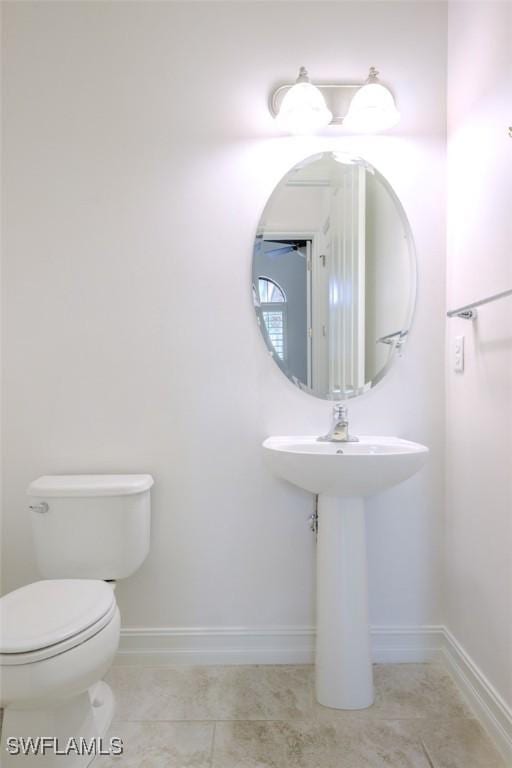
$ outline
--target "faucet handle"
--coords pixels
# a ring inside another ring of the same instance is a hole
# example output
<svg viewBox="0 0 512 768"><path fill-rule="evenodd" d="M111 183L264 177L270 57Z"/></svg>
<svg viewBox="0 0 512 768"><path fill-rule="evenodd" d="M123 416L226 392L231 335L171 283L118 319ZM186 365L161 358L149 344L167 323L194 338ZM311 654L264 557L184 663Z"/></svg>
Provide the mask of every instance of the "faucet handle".
<svg viewBox="0 0 512 768"><path fill-rule="evenodd" d="M346 419L348 415L348 409L343 403L339 402L334 405L333 410L333 415L335 419L339 420Z"/></svg>

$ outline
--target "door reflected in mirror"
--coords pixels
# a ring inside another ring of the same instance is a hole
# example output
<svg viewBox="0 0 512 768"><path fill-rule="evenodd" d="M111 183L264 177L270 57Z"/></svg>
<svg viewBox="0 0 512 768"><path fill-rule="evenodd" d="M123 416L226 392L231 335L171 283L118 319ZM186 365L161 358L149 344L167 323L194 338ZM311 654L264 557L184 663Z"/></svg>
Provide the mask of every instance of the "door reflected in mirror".
<svg viewBox="0 0 512 768"><path fill-rule="evenodd" d="M277 186L266 205L256 236L253 258L253 299L261 332L268 349L276 363L292 382L315 396L328 399L344 399L362 394L382 379L396 355L402 351L410 328L414 305L416 285L416 264L411 233L403 208L388 182L366 161L337 153L328 152L309 157L290 170Z"/></svg>

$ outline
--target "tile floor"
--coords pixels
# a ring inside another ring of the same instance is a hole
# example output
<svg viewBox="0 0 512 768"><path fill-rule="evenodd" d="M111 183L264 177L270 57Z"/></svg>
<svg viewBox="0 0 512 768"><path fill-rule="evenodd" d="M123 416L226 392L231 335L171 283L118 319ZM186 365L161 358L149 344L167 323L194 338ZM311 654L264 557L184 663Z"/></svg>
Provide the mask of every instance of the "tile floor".
<svg viewBox="0 0 512 768"><path fill-rule="evenodd" d="M343 712L322 707L315 702L313 690L313 669L306 666L164 667L114 667L107 676L117 698L117 714L109 735L123 738L124 750L123 756L97 758L93 768L281 768L507 768L487 736L462 701L453 683L440 665L379 665L375 666L376 702L370 709L357 712Z"/></svg>

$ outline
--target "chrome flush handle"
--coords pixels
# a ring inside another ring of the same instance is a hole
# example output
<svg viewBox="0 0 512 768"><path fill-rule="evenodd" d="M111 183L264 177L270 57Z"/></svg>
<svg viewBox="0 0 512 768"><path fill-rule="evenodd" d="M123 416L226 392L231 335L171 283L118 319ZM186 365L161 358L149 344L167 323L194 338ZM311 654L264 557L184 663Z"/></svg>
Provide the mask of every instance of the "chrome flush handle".
<svg viewBox="0 0 512 768"><path fill-rule="evenodd" d="M34 505L30 505L29 508L33 511L40 513L45 513L49 511L49 505L44 501L42 502Z"/></svg>

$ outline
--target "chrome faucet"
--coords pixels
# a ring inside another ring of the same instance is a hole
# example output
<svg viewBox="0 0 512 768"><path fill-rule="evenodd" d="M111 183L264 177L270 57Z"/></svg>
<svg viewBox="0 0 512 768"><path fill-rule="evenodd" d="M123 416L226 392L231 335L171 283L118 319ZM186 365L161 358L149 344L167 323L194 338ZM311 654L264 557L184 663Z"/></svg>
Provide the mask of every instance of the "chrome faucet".
<svg viewBox="0 0 512 768"><path fill-rule="evenodd" d="M337 403L333 409L333 422L331 428L327 434L318 438L318 441L327 442L359 442L358 438L349 434L348 411L346 407L341 403Z"/></svg>

